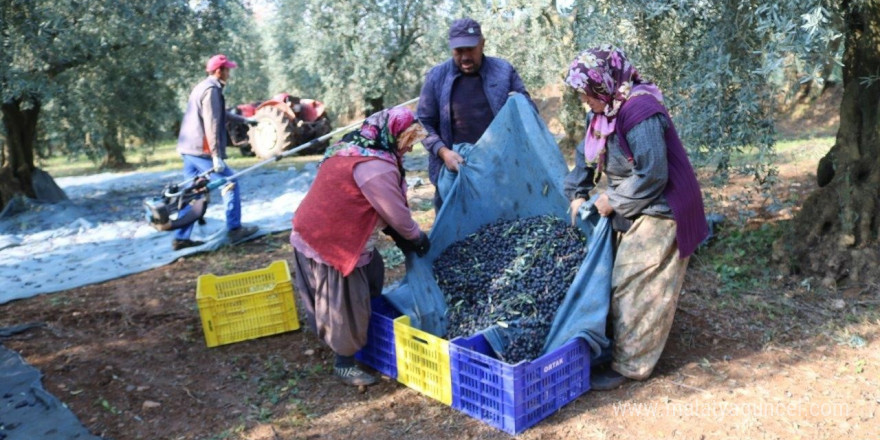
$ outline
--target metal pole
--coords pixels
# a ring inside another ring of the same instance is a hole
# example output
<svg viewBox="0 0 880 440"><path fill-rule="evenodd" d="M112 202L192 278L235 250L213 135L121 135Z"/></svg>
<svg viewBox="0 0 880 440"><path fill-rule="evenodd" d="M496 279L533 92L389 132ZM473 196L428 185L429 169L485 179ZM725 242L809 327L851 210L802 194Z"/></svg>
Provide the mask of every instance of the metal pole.
<svg viewBox="0 0 880 440"><path fill-rule="evenodd" d="M286 151L271 158L261 161L230 176L221 178L208 184L207 189L211 190L219 187L231 180L259 168L269 163L278 161L285 157L289 156L310 147L315 144L322 142L341 132L350 130L359 127L366 119L362 119L343 127L335 130L320 137ZM397 105L393 107L400 107L409 105L416 102L420 99L417 97Z"/></svg>

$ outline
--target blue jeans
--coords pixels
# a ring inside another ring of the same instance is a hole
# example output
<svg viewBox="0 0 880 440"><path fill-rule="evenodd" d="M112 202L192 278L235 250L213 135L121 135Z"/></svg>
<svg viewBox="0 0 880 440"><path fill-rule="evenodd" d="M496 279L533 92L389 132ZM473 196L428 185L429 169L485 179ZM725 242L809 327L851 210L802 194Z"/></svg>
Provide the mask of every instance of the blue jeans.
<svg viewBox="0 0 880 440"><path fill-rule="evenodd" d="M240 189L238 183L232 180L235 184L234 189L223 194L223 200L226 207L225 215L227 230L230 231L241 227L241 206ZM183 159L183 172L186 179L191 179L213 168L213 162L211 158L202 157L190 155L181 155ZM180 240L190 239L189 238L196 223L193 223L175 231L174 238ZM222 172L209 174L209 178L212 179L219 176L228 177L235 173L228 165ZM188 206L183 208L179 214L181 216L185 215L190 208Z"/></svg>

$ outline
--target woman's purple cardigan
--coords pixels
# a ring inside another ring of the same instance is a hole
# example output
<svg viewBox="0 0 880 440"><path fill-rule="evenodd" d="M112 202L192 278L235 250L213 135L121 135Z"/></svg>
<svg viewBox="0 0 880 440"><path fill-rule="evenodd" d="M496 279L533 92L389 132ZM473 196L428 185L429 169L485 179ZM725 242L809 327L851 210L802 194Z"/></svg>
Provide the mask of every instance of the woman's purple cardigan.
<svg viewBox="0 0 880 440"><path fill-rule="evenodd" d="M688 258L708 235L708 225L706 220L700 187L686 152L665 107L653 95L642 95L630 98L621 108L617 118L616 128L619 133L619 144L625 155L632 160L633 155L626 140L626 134L638 123L658 113L664 114L669 121L669 127L666 131L664 139L667 147L668 172L668 180L664 195L672 211L677 226L676 235L680 258Z"/></svg>

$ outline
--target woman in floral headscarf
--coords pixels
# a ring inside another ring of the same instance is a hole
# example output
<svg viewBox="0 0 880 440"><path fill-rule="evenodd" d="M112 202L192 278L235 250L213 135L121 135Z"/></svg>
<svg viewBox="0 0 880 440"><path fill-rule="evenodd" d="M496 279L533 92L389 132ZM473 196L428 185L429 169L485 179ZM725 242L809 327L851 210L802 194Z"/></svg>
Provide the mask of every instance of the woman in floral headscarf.
<svg viewBox="0 0 880 440"><path fill-rule="evenodd" d="M670 329L690 255L708 234L700 189L695 174L673 124L664 106L662 93L655 85L642 79L622 51L608 44L581 52L571 63L565 83L576 90L582 102L589 106L592 117L588 119L587 133L584 143L576 149L576 166L565 178L565 191L571 202L572 220L603 173L607 176L608 186L594 204L600 215L610 218L615 233L616 253L612 277L611 319L614 343L610 367L593 373L592 389L603 390L616 388L629 379L642 380L649 377L663 350Z"/></svg>
<svg viewBox="0 0 880 440"><path fill-rule="evenodd" d="M365 345L370 314L370 297L381 293L384 280L384 263L375 245L380 229L392 236L401 250L422 255L430 248L428 238L413 219L406 200L406 183L404 178L403 157L427 134L408 108L398 107L378 112L368 117L359 129L349 133L327 150L311 188L295 212L290 240L294 249L295 285L306 310L310 328L336 353L334 374L348 385L371 385L376 379L355 364L353 355Z"/></svg>

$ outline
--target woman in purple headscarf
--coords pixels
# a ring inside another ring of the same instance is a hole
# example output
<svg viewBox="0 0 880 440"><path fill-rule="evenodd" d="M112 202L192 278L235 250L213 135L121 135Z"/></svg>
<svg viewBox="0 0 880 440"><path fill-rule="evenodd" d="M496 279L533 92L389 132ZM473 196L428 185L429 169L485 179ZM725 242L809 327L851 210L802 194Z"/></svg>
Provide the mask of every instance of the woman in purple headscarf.
<svg viewBox="0 0 880 440"><path fill-rule="evenodd" d="M307 315L309 327L336 353L334 374L346 384L361 386L375 383L376 378L356 366L353 355L367 343L367 331L371 312L370 297L381 293L384 280L384 262L375 246L380 230L392 236L400 249L423 255L429 248L428 238L413 219L407 203L403 164L403 157L427 134L420 124L414 122L414 113L402 106L375 113L365 120L360 129L352 131L326 151L311 188L295 212L290 240L294 250L295 286Z"/></svg>
<svg viewBox="0 0 880 440"><path fill-rule="evenodd" d="M642 79L622 51L608 44L579 53L571 64L565 82L577 91L581 101L590 108L585 142L576 149L576 166L565 178L565 191L571 202L572 220L603 173L607 178L607 189L596 199L595 206L600 215L610 218L615 234L616 252L612 277L611 320L613 333L612 363L594 371L591 387L596 390L614 389L629 379L642 380L649 377L660 356L669 333L690 255L708 234L701 193L694 171L665 107L662 94L655 85Z"/></svg>

